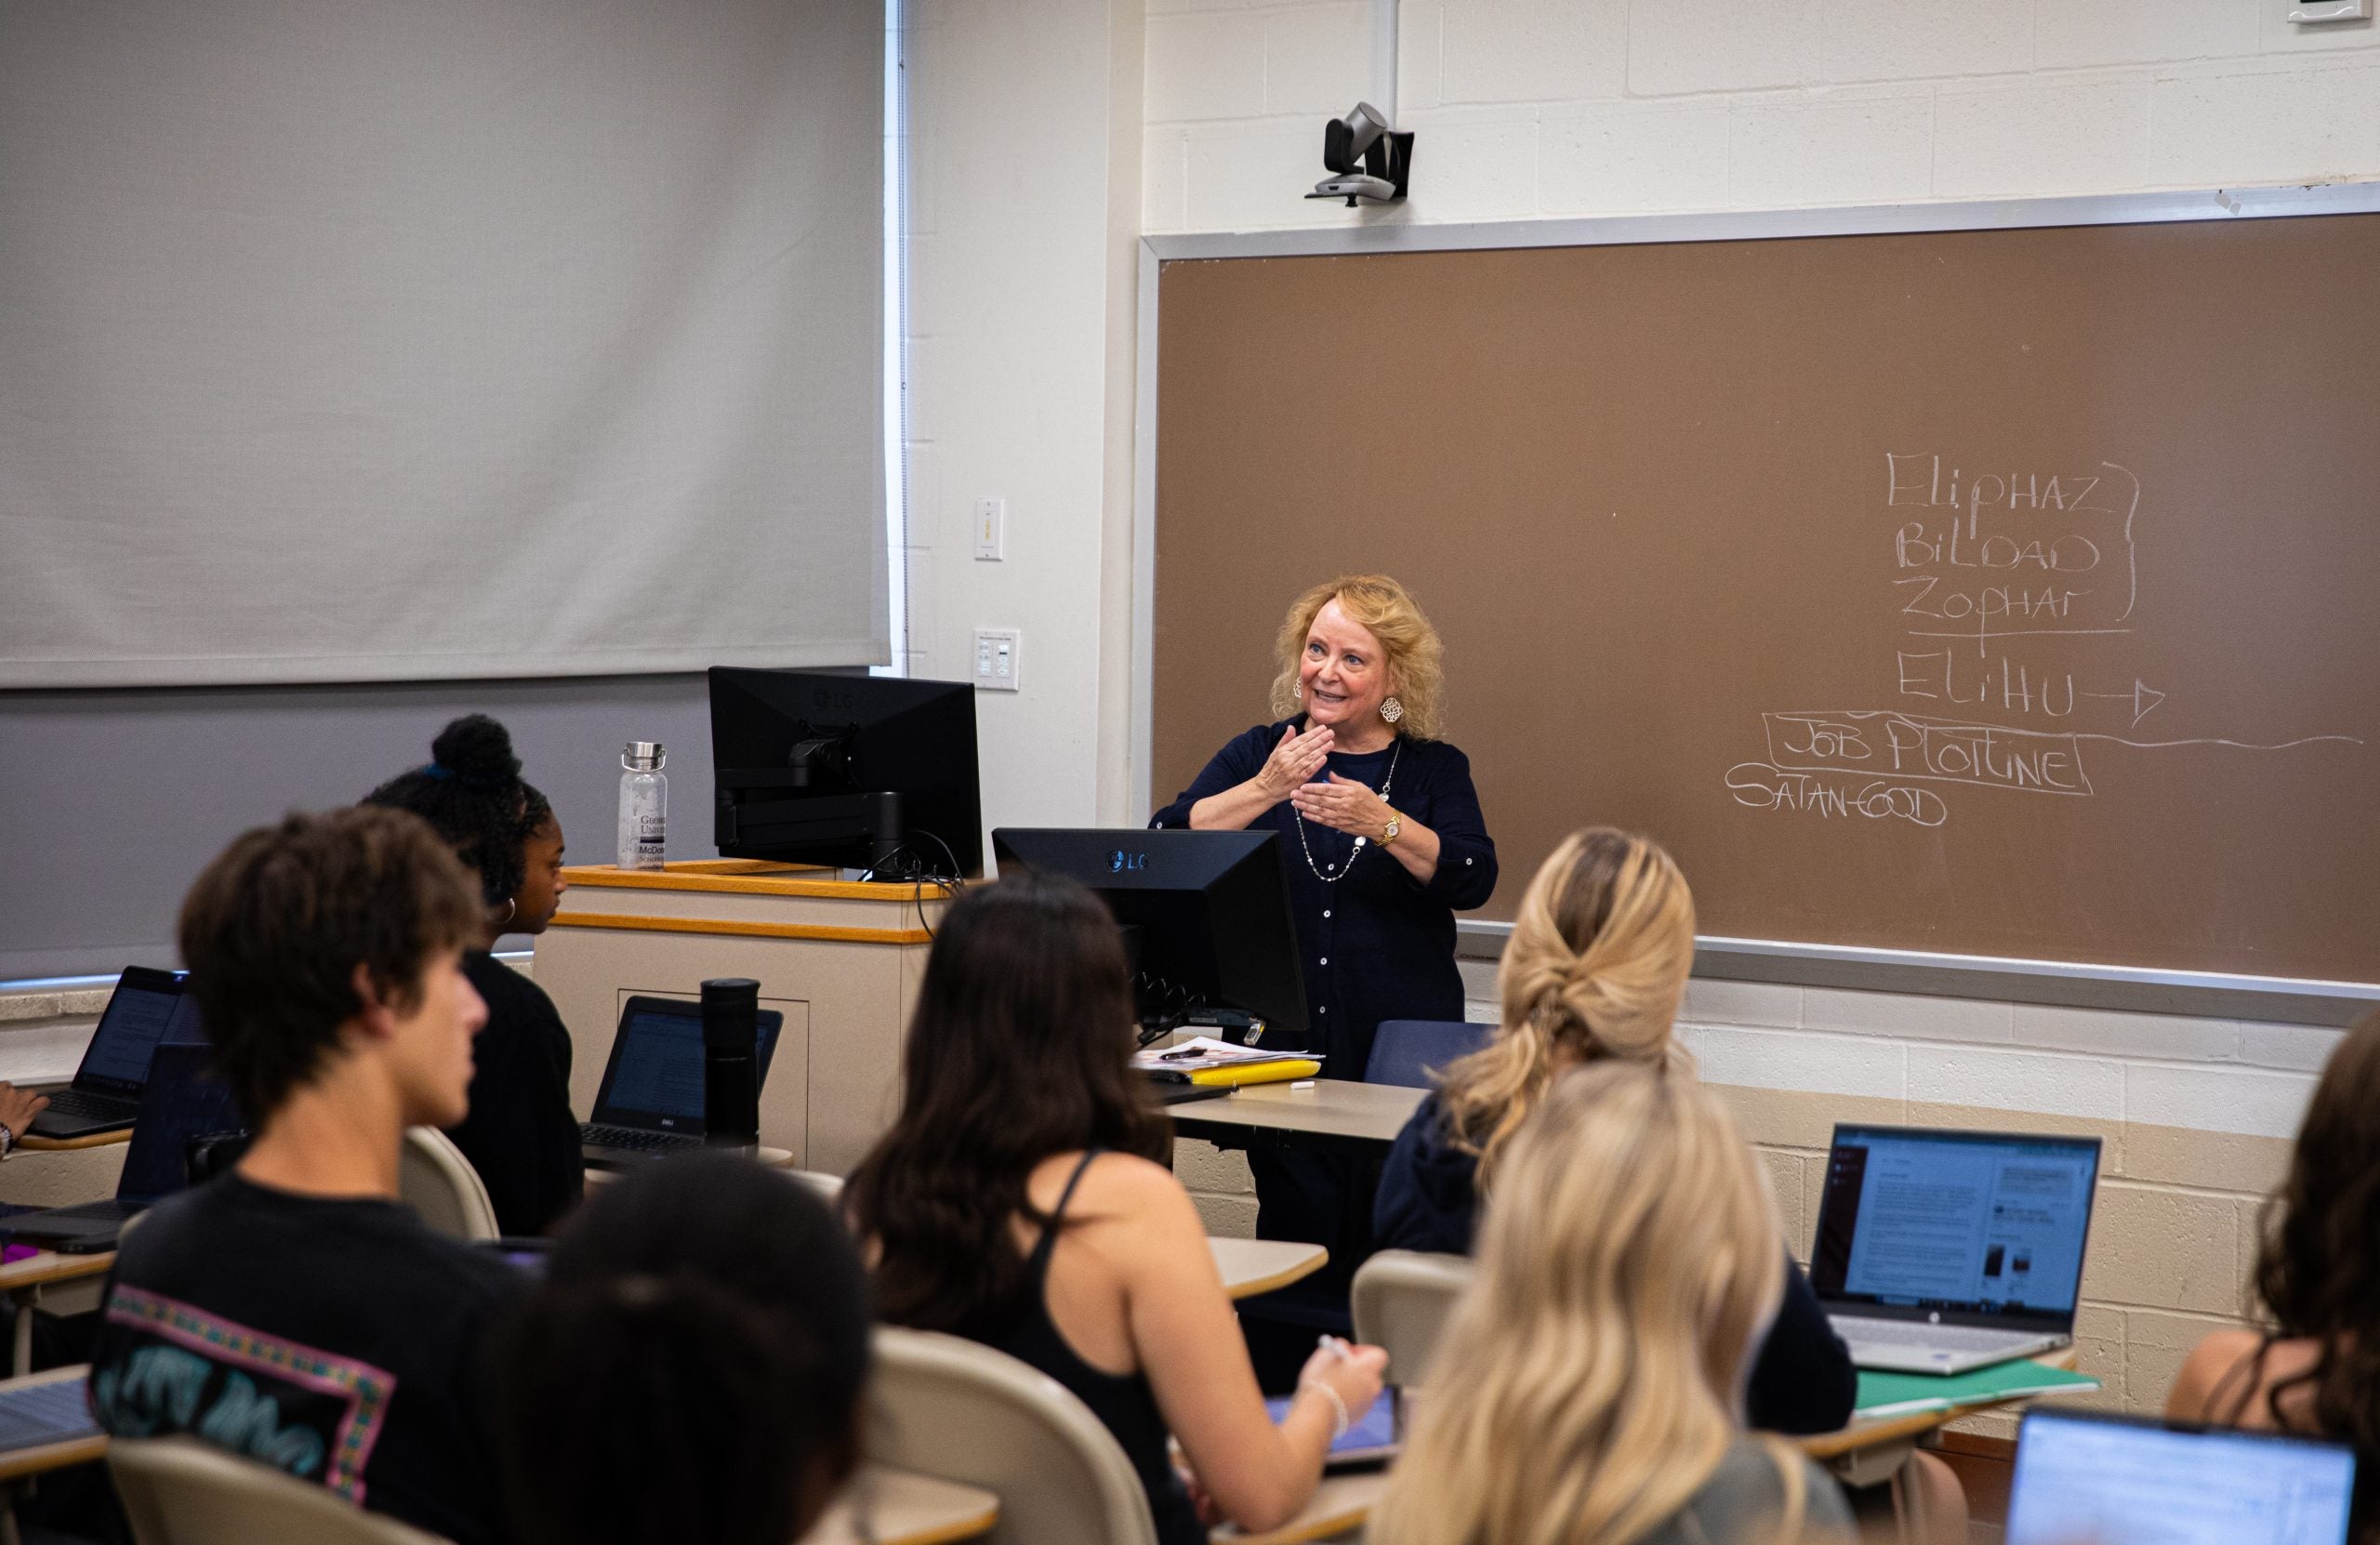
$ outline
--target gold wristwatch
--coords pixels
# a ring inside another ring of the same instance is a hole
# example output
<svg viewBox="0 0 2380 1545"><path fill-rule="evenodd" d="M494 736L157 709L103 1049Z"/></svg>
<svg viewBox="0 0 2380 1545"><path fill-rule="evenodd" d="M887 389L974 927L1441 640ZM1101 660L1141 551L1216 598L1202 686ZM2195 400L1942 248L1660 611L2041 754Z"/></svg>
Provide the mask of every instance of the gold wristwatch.
<svg viewBox="0 0 2380 1545"><path fill-rule="evenodd" d="M1392 807L1378 845L1383 849L1392 847L1401 833L1402 816Z"/></svg>

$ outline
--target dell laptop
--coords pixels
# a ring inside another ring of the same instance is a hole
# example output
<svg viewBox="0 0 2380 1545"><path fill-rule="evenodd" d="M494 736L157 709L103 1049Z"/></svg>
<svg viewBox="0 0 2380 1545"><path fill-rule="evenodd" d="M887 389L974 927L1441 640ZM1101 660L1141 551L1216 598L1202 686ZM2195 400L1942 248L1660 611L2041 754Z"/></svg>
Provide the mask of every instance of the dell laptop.
<svg viewBox="0 0 2380 1545"><path fill-rule="evenodd" d="M2005 1545L2337 1545L2347 1538L2357 1459L2350 1446L2295 1435L2245 1432L2060 1410L2037 1410L2027 1414L2020 1428L2004 1533Z"/></svg>
<svg viewBox="0 0 2380 1545"><path fill-rule="evenodd" d="M152 1052L161 1044L205 1044L194 998L188 992L187 973L135 966L125 969L69 1088L47 1092L51 1103L32 1123L29 1135L63 1140L132 1127L149 1075Z"/></svg>
<svg viewBox="0 0 2380 1545"><path fill-rule="evenodd" d="M1812 1258L1811 1284L1858 1367L1950 1375L2064 1346L2070 1341L2100 1156L2098 1138L1840 1125L1833 1137Z"/></svg>
<svg viewBox="0 0 2380 1545"><path fill-rule="evenodd" d="M191 1152L196 1143L238 1133L244 1128L228 1087L207 1071L208 1047L167 1042L155 1049L114 1198L0 1219L0 1228L16 1241L73 1254L112 1250L125 1221L157 1202L187 1188Z"/></svg>
<svg viewBox="0 0 2380 1545"><path fill-rule="evenodd" d="M590 1121L581 1126L584 1161L601 1168L618 1169L702 1145L705 1134L705 1050L701 1005L694 1001L635 995L626 1002ZM755 1076L763 1087L784 1018L780 1011L763 1009L759 1013Z"/></svg>

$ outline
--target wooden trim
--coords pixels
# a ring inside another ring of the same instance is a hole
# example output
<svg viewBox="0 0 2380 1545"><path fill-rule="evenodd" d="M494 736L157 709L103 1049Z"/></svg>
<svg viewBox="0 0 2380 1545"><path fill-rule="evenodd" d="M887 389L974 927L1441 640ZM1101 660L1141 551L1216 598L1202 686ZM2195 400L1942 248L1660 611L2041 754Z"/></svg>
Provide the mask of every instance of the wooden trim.
<svg viewBox="0 0 2380 1545"><path fill-rule="evenodd" d="M111 1270L116 1258L114 1251L69 1254L43 1248L39 1253L0 1265L0 1293L13 1294L22 1289L104 1275Z"/></svg>
<svg viewBox="0 0 2380 1545"><path fill-rule="evenodd" d="M17 1150L26 1153L76 1151L127 1142L131 1132L130 1125L69 1138L55 1138L29 1132L16 1141Z"/></svg>
<svg viewBox="0 0 2380 1545"><path fill-rule="evenodd" d="M665 871L624 871L611 865L566 866L562 873L569 887L792 896L905 904L941 897L941 890L918 882L852 882L800 878L798 874L719 873L673 865Z"/></svg>
<svg viewBox="0 0 2380 1545"><path fill-rule="evenodd" d="M1924 1446L1941 1452L1961 1454L2006 1462L2013 1462L2016 1447L2016 1440L1982 1434L1945 1430Z"/></svg>
<svg viewBox="0 0 2380 1545"><path fill-rule="evenodd" d="M951 1545L955 1542L975 1538L990 1533L998 1523L999 1508L997 1499L978 1513L943 1525L885 1534L885 1545Z"/></svg>
<svg viewBox="0 0 2380 1545"><path fill-rule="evenodd" d="M558 911L549 921L552 927L775 939L795 939L889 945L928 944L933 936L925 929L873 929L829 925L744 921Z"/></svg>

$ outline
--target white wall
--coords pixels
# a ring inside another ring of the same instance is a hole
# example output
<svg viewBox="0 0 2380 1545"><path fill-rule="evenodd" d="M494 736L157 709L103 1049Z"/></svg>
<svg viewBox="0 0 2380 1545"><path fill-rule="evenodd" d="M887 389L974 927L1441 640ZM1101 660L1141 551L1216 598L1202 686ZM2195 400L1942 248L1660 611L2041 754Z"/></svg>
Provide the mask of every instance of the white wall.
<svg viewBox="0 0 2380 1545"><path fill-rule="evenodd" d="M1320 125L1369 88L1371 7L1360 1L1149 0L1144 215L1147 231L1222 231L1386 220L1440 221L1907 202L2329 180L2380 176L2380 32L2370 22L2292 28L2283 0L1977 0L1930 6L1901 0L1406 0L1400 10L1399 125L1418 132L1413 195L1406 210L1361 213L1296 196L1319 178Z"/></svg>
<svg viewBox="0 0 2380 1545"><path fill-rule="evenodd" d="M1020 692L977 694L986 824L1044 825L1122 821L1122 718L1127 705L1132 251L1137 232L1142 20L1137 4L1100 0L911 0L906 48L910 105L910 327L911 671L922 676L967 680L975 627L1020 627ZM972 510L986 495L1008 501L1004 561L974 560Z"/></svg>

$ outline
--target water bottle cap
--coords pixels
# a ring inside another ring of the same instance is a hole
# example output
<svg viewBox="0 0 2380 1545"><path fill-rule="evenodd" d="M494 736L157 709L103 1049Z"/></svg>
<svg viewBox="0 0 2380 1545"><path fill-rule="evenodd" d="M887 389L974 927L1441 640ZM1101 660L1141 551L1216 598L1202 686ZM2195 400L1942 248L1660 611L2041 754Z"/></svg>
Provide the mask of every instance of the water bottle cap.
<svg viewBox="0 0 2380 1545"><path fill-rule="evenodd" d="M666 766L666 754L662 743L632 741L626 744L621 761L623 768L631 771L656 771Z"/></svg>

